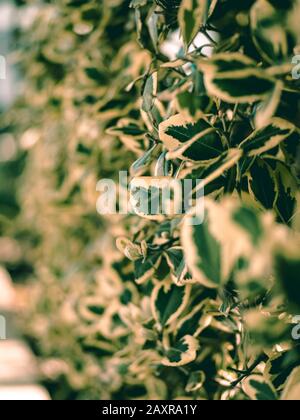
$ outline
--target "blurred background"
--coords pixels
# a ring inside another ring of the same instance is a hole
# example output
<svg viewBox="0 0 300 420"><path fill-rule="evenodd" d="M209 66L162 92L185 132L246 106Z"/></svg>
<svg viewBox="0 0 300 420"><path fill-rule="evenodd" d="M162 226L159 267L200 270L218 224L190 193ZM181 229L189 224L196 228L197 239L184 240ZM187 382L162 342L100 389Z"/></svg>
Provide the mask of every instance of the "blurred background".
<svg viewBox="0 0 300 420"><path fill-rule="evenodd" d="M0 399L80 399L125 397L130 393L144 392L139 385L131 384L123 389L119 369L119 362L112 357L123 345L124 328L120 329L120 323L115 306L108 306L123 293L117 271L124 277L117 265L114 273L108 268L116 257L115 237L123 233L118 220L107 222L96 213L96 182L102 178L114 178L135 156L132 151L120 153L121 142L106 134L106 128L126 114L134 117L137 113L133 99L139 94L135 89L130 94L124 93L124 85L139 75L149 63L147 55L133 56L139 49L135 39L135 21L128 18L130 0L89 1L65 0L57 2L32 0L0 1L0 55L5 58L6 78L0 81L0 333ZM115 96L119 98L122 107L118 112L110 113L110 103ZM98 318L104 311L100 305L106 306L107 315L101 320L103 327L98 325ZM97 304L91 306L93 313L87 311L88 303L98 295ZM127 69L125 76L119 74L119 67ZM121 331L117 336L114 328Z"/></svg>
<svg viewBox="0 0 300 420"><path fill-rule="evenodd" d="M13 103L20 89L17 73L10 60L10 52L14 28L18 17L16 13L15 4L11 1L0 1L0 51L2 67L1 73L4 77L0 79L0 110L2 123L0 127L0 245L0 336L0 400L15 399L49 399L48 393L41 387L36 385L37 379L36 361L29 348L20 337L15 326L15 318L18 311L18 305L17 294L8 270L10 265L11 269L21 258L21 252L16 241L6 236L3 225L8 221L12 224L14 218L18 216L19 210L16 195L16 181L22 170L24 157L18 148L17 143L9 128L2 119L5 113Z"/></svg>
<svg viewBox="0 0 300 420"><path fill-rule="evenodd" d="M0 1L0 52L2 65L0 83L0 111L1 115L0 138L0 276L0 400L16 400L20 399L29 400L46 400L50 398L48 392L38 384L38 371L35 357L19 333L16 326L19 308L17 287L13 284L10 272L18 268L18 264L22 259L20 247L14 239L6 236L6 229L4 225L12 223L19 213L19 207L16 195L16 182L21 173L24 166L25 156L18 146L17 142L4 118L5 114L21 91L20 79L16 69L12 62L11 51L13 43L13 35L16 25L21 23L21 17L13 1Z"/></svg>

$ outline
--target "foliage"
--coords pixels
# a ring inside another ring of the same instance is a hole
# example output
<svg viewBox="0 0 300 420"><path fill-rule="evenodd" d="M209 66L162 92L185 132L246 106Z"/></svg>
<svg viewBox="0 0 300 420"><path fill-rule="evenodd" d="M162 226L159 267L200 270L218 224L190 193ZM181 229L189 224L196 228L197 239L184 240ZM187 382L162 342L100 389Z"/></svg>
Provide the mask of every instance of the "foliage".
<svg viewBox="0 0 300 420"><path fill-rule="evenodd" d="M293 317L300 312L299 280L300 248L298 201L299 173L300 85L291 75L293 56L299 48L299 1L275 0L175 0L61 0L57 2L37 2L36 17L29 29L18 29L17 58L26 78L25 93L5 117L22 147L27 144L27 164L20 183L19 194L22 212L15 222L14 235L22 245L27 265L32 265L32 273L27 291L29 302L23 327L33 347L42 359L41 370L55 398L152 398L233 399L286 399L299 397L300 344L292 339ZM194 226L189 223L193 213L181 218L144 219L136 215L98 216L95 209L97 181L102 178L117 178L118 171L130 169L131 177L148 176L201 179L205 188L205 218L203 224ZM179 29L182 35L182 46L175 60L170 55L169 38ZM197 39L200 32L206 41L200 47Z"/></svg>

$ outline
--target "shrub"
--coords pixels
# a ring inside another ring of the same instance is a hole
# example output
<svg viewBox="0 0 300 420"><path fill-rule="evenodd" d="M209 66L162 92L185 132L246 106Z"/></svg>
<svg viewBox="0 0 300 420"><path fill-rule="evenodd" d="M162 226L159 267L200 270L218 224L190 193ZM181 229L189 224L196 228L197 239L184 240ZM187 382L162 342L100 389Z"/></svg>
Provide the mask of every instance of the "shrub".
<svg viewBox="0 0 300 420"><path fill-rule="evenodd" d="M26 77L26 88L23 96L7 116L22 144L32 146L28 152L26 169L21 179L19 195L23 210L16 222L16 233L25 251L25 259L33 268L29 290L30 304L26 311L26 334L42 360L41 370L55 398L132 398L257 399L289 399L299 395L299 346L292 336L294 317L300 310L299 275L300 265L297 199L299 180L299 83L292 78L292 57L297 53L300 37L298 25L299 2L275 0L211 0L106 0L98 1L63 0L39 4L35 21L18 35L18 61ZM117 178L118 171L128 169L132 178L142 176L202 179L205 186L205 222L195 226L189 223L192 213L183 217L142 218L136 215L98 216L95 209L97 199L96 184L100 178ZM182 33L182 47L176 57L171 57L170 38Z"/></svg>

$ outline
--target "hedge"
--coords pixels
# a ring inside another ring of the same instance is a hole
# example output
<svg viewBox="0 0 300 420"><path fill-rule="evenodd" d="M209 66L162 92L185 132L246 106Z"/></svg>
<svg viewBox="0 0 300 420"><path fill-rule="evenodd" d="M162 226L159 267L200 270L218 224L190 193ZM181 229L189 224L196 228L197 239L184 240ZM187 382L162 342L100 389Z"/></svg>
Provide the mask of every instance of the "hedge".
<svg viewBox="0 0 300 420"><path fill-rule="evenodd" d="M299 180L300 83L293 76L293 58L299 50L300 36L298 21L300 2L291 0L101 0L28 1L37 6L30 26L16 28L15 59L25 79L24 92L5 117L26 156L26 166L19 182L18 194L21 210L11 230L23 249L23 264L30 268L26 276L28 303L24 309L22 327L36 354L40 357L43 379L55 399L136 399L273 400L299 397L300 355L296 316L300 313ZM162 216L156 220L146 215L100 215L96 213L97 182L105 178L117 180L120 172L128 170L131 179L162 177L168 179L201 179L205 189L203 224L190 224L194 210L181 217ZM174 37L180 37L181 47L173 55Z"/></svg>

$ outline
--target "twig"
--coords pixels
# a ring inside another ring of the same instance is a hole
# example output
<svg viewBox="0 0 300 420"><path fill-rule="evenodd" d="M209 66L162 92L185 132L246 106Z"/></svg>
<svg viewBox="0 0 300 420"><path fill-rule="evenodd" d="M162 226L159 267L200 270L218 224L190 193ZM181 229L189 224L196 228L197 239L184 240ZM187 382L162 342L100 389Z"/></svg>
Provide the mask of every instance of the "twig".
<svg viewBox="0 0 300 420"><path fill-rule="evenodd" d="M244 372L237 380L231 383L231 387L234 388L238 385L246 378L252 374L252 373L257 367L260 363L265 362L268 360L268 356L264 354L260 356L259 357L245 372L244 370ZM242 370L241 372L243 372Z"/></svg>

